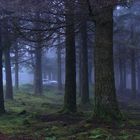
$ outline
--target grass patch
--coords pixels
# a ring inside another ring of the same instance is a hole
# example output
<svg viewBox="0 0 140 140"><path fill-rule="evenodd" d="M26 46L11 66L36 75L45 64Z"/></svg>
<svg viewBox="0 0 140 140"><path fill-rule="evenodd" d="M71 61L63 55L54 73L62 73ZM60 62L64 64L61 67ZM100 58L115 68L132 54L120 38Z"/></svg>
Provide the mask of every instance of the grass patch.
<svg viewBox="0 0 140 140"><path fill-rule="evenodd" d="M68 140L72 139L77 140L139 140L140 138L140 133L139 128L140 124L140 120L139 118L135 119L130 119L128 123L128 126L124 127L114 128L108 128L108 126L97 126L97 124L88 123L84 120L87 120L90 116L92 112L92 105L87 108L80 105L78 105L78 109L80 113L76 115L79 116L84 117L83 122L74 121L69 123L66 121L60 119L55 119L59 114L55 112L57 112L62 108L63 104L63 94L58 94L57 90L51 91L44 92L44 96L42 97L33 96L33 94L26 94L22 92L19 93L14 95L14 101L6 101L5 104L7 112L5 115L0 116L0 132L10 136L15 139L18 135L21 139L28 136L28 137L33 139L33 140L37 139L52 140ZM40 115L45 115L46 118L48 114L53 114L52 119L51 117L52 121L44 121L39 118ZM134 112L124 109L127 113L125 114L131 115L138 116L139 114L138 110L134 110ZM131 105L131 109L136 107ZM77 116L72 116L75 120Z"/></svg>
<svg viewBox="0 0 140 140"><path fill-rule="evenodd" d="M55 93L47 93L48 95L45 95L42 97L33 96L32 94L28 94L18 93L20 94L15 94L14 99L13 101L6 101L5 104L6 109L7 113L4 115L0 116L0 132L5 134L12 135L20 134L25 133L32 134L32 130L34 131L32 128L33 127L37 124L39 123L43 129L43 127L44 123L36 119L38 115L57 112L61 107L61 105L57 105L53 104L56 97L56 95ZM36 134L35 132L33 133ZM50 95L48 94L52 94Z"/></svg>

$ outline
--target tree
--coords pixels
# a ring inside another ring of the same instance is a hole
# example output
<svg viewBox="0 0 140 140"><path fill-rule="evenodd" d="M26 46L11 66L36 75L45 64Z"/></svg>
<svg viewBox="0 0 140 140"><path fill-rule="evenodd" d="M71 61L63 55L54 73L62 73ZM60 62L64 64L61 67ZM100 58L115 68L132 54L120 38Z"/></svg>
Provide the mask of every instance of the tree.
<svg viewBox="0 0 140 140"><path fill-rule="evenodd" d="M19 88L19 62L18 64L19 60L19 55L18 44L16 41L15 43L14 49L15 53L15 89L18 90Z"/></svg>
<svg viewBox="0 0 140 140"><path fill-rule="evenodd" d="M81 63L82 67L80 68L82 68L81 73L81 78L82 76L81 83L82 87L81 92L82 93L81 96L82 94L81 98L81 102L83 105L89 103L89 86L88 71L88 53L87 38L87 23L85 17L83 17L81 24L81 39L82 41L81 46L82 44L81 48L82 46L81 50L82 54L82 59Z"/></svg>
<svg viewBox="0 0 140 140"><path fill-rule="evenodd" d="M66 15L65 19L66 25L66 34L65 32L66 38L66 73L65 88L64 105L64 112L76 112L77 109L76 104L76 60L75 43L75 37L74 20L74 0L67 0L65 1Z"/></svg>
<svg viewBox="0 0 140 140"><path fill-rule="evenodd" d="M34 91L35 95L42 95L42 91L43 93L42 88L42 48L40 42L38 42L36 47L35 48L35 69L34 73L35 71L34 76L34 89L35 87Z"/></svg>
<svg viewBox="0 0 140 140"><path fill-rule="evenodd" d="M137 95L136 86L136 59L135 61L136 57L135 54L136 56L135 51L135 50L133 47L131 50L131 82L132 94L131 98L134 99L136 99L136 93Z"/></svg>
<svg viewBox="0 0 140 140"><path fill-rule="evenodd" d="M118 105L118 103L116 97L115 86L114 73L113 54L113 8L109 7L110 8L101 9L97 17L96 15L95 22L96 29L95 38L94 58L95 74L95 85L94 104L94 117L107 119L108 118L113 119L117 119L119 118L121 113L120 112Z"/></svg>
<svg viewBox="0 0 140 140"><path fill-rule="evenodd" d="M138 57L137 64L137 71L138 83L138 91L140 91L140 61Z"/></svg>
<svg viewBox="0 0 140 140"><path fill-rule="evenodd" d="M78 70L79 70L78 73L78 79L79 81L78 82L79 86L78 84L79 92L79 97L81 97L82 93L82 87L81 83L82 79L82 67L81 69L82 65L81 67L82 63L81 65L82 61L81 63L82 58L81 53L81 43L78 49L79 56L78 57L79 61Z"/></svg>
<svg viewBox="0 0 140 140"><path fill-rule="evenodd" d="M3 32L3 37L2 35L3 41L2 40L3 44L3 47L5 60L5 64L6 80L6 89L5 98L8 99L13 100L13 89L12 80L11 65L10 49L12 44L11 41L8 30L8 23L7 25L8 21L7 20L3 20L3 29L4 27Z"/></svg>
<svg viewBox="0 0 140 140"><path fill-rule="evenodd" d="M136 54L135 50L136 52L135 48L136 44L134 30L135 32L134 23L134 19L131 15L132 19L132 21L131 25L130 29L131 27L130 36L132 48L130 49L131 53L130 51L131 60L130 58L131 62L131 82L132 94L131 98L134 99L136 99L136 93L137 95L136 86Z"/></svg>
<svg viewBox="0 0 140 140"><path fill-rule="evenodd" d="M6 87L5 98L8 99L13 100L13 92L12 79L11 68L10 53L10 45L6 45L5 46L4 51L5 61L5 65L6 79ZM7 43L9 44L9 42Z"/></svg>
<svg viewBox="0 0 140 140"><path fill-rule="evenodd" d="M120 94L124 95L125 96L125 94L124 94L126 89L126 63L125 54L126 50L124 46L120 46L122 47L119 47L119 64L120 76L120 80L119 84L121 84L119 86L120 90Z"/></svg>
<svg viewBox="0 0 140 140"><path fill-rule="evenodd" d="M1 39L2 36L1 27L2 29L1 24L1 20L0 23L0 114L3 114L5 112L4 101L3 87L3 63L2 65L3 61L2 62L3 58L2 60L3 56L2 58L3 54L2 43L2 37Z"/></svg>
<svg viewBox="0 0 140 140"><path fill-rule="evenodd" d="M61 54L62 50L61 43L60 38L61 40L60 35L58 35L58 40L57 53L57 57L58 71L58 75L57 73L58 79L57 77L58 81L58 90L62 90L62 59Z"/></svg>

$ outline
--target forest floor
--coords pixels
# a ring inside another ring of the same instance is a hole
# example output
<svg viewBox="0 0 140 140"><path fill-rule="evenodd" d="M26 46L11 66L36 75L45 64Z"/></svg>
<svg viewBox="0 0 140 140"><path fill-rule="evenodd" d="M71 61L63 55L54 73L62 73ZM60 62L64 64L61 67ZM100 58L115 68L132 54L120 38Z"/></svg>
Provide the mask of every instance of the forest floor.
<svg viewBox="0 0 140 140"><path fill-rule="evenodd" d="M72 115L64 115L58 113L62 107L63 101L63 94L56 92L58 91L51 92L53 91L47 91L43 97L38 97L24 93L20 92L17 94L15 94L14 101L6 101L6 105L5 103L7 113L1 116L0 117L0 140L140 140L140 106L139 102L123 103L121 100L120 106L122 111L128 119L127 123L123 123L117 124L117 127L112 125L104 124L101 125L96 122L92 123L85 121L91 116L92 112L92 106L84 107L78 106L79 113Z"/></svg>

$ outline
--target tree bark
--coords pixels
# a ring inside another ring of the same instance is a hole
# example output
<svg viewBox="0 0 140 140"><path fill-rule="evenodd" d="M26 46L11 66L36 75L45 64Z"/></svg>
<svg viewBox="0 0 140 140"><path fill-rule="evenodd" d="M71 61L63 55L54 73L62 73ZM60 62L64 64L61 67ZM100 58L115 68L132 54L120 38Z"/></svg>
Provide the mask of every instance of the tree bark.
<svg viewBox="0 0 140 140"><path fill-rule="evenodd" d="M81 83L82 87L81 94L82 92L81 96L82 94L81 99L81 103L84 104L88 104L89 102L89 83L88 79L89 81L88 76L88 53L87 38L87 24L85 19L83 19L81 25L82 23L81 28L81 32L82 46L82 50L81 48L82 52L82 62L81 60L82 68L82 75L81 73L82 78Z"/></svg>
<svg viewBox="0 0 140 140"><path fill-rule="evenodd" d="M34 89L35 87L34 91L35 95L40 96L41 96L43 91L42 86L43 88L42 83L42 49L40 45L41 44L37 44L36 48L35 49L35 69L34 73L35 71L34 80Z"/></svg>
<svg viewBox="0 0 140 140"><path fill-rule="evenodd" d="M89 79L89 85L93 85L92 77L93 71L93 59L92 55L93 53L91 47L90 50L91 52L88 53L91 53L92 52L92 54L89 54L89 60L88 65L89 63L88 68L89 73L88 71L88 73L89 77L88 75Z"/></svg>
<svg viewBox="0 0 140 140"><path fill-rule="evenodd" d="M131 81L132 95L132 99L136 99L136 67L135 54L135 49L132 49L131 52Z"/></svg>
<svg viewBox="0 0 140 140"><path fill-rule="evenodd" d="M82 83L81 85L82 77L82 67L81 69L82 65L81 67L82 63L81 65L82 61L81 63L82 59L82 58L81 54L82 56L81 51L81 45L79 48L79 73L78 71L79 75L79 84L78 82L79 86L78 85L79 89L79 97L81 97L82 93Z"/></svg>
<svg viewBox="0 0 140 140"><path fill-rule="evenodd" d="M18 62L19 58L18 53L18 47L16 42L15 51L15 89L18 90L19 88L19 66Z"/></svg>
<svg viewBox="0 0 140 140"><path fill-rule="evenodd" d="M100 119L103 119L107 120L108 118L112 120L117 119L119 119L121 116L120 109L119 111L118 103L116 97L115 84L114 75L114 71L113 52L113 9L109 8L107 9L102 9L96 18L96 24L95 22L96 28L96 33L94 53L95 76L95 86L94 105L94 117L96 117Z"/></svg>
<svg viewBox="0 0 140 140"><path fill-rule="evenodd" d="M127 72L126 68L127 70L126 65L126 61L124 57L124 65L123 70L124 72L123 76L123 80L124 84L123 83L124 87L124 93L125 93L127 86L127 81L126 80L127 76Z"/></svg>
<svg viewBox="0 0 140 140"><path fill-rule="evenodd" d="M13 100L13 93L12 78L11 69L10 54L10 44L8 41L8 45L6 42L7 45L3 46L5 47L4 50L5 61L5 65L6 79L6 87L5 98L8 99Z"/></svg>
<svg viewBox="0 0 140 140"><path fill-rule="evenodd" d="M1 31L1 27L0 28L0 114L6 113L5 112L4 99L3 85L3 64L2 66L3 60L2 62L3 58L2 60L3 53L2 48L2 44ZM1 26L1 24L0 25Z"/></svg>
<svg viewBox="0 0 140 140"><path fill-rule="evenodd" d="M59 38L57 39L59 39L58 43L57 54L57 59L58 63L57 61L58 67L58 72L57 76L58 78L57 77L58 81L58 90L62 90L62 67L61 63L62 65L61 51L61 46L60 42L61 44L60 39L60 35Z"/></svg>
<svg viewBox="0 0 140 140"><path fill-rule="evenodd" d="M124 83L123 79L124 81L123 77L124 73L123 72L123 64L121 56L119 58L119 63L120 77L120 83L119 81L120 85L119 90L120 93L118 93L124 95Z"/></svg>
<svg viewBox="0 0 140 140"><path fill-rule="evenodd" d="M138 76L138 92L140 92L140 60L138 58L137 66L138 64L137 68L138 66L137 78Z"/></svg>
<svg viewBox="0 0 140 140"><path fill-rule="evenodd" d="M125 95L126 87L126 62L125 53L126 51L124 47L122 48L121 46L119 49L119 55L120 53L119 59L119 63L120 77L120 94Z"/></svg>
<svg viewBox="0 0 140 140"><path fill-rule="evenodd" d="M64 105L64 112L76 112L77 109L76 104L76 60L75 43L75 38L74 21L74 0L66 0L65 2L66 12L66 20L65 18L66 22L66 71L65 88Z"/></svg>

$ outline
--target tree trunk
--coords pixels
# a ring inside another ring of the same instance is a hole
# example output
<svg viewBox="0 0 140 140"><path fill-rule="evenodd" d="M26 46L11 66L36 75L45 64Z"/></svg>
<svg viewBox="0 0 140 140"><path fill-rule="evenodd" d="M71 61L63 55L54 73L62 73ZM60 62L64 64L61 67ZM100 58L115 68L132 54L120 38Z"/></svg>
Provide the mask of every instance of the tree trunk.
<svg viewBox="0 0 140 140"><path fill-rule="evenodd" d="M74 21L74 0L67 0L65 1L66 13L66 75L65 88L64 105L64 112L76 112L77 108L76 110L76 60L75 43L75 38Z"/></svg>
<svg viewBox="0 0 140 140"><path fill-rule="evenodd" d="M5 98L8 99L13 100L13 93L12 78L11 69L10 54L10 44L8 41L8 45L6 42L6 46L5 44L4 48L5 46L4 51L5 61L5 65L6 79L6 89Z"/></svg>
<svg viewBox="0 0 140 140"><path fill-rule="evenodd" d="M62 62L61 55L61 46L60 42L61 44L60 40L60 36L59 39L58 43L59 42L58 44L57 53L58 67L58 75L57 73L58 79L57 77L58 81L58 90L62 90L62 69L61 62L62 64L61 60Z"/></svg>
<svg viewBox="0 0 140 140"><path fill-rule="evenodd" d="M18 90L19 88L19 68L18 59L19 61L18 54L18 46L15 46L15 89ZM16 45L17 45L17 44L16 43Z"/></svg>
<svg viewBox="0 0 140 140"><path fill-rule="evenodd" d="M81 32L82 46L82 50L81 48L82 54L82 62L81 60L82 66L82 72L81 77L82 75L81 86L82 84L82 88L81 92L82 90L81 102L82 104L86 104L89 103L89 88L88 73L88 53L87 38L87 25L86 20L83 19L81 27Z"/></svg>
<svg viewBox="0 0 140 140"><path fill-rule="evenodd" d="M89 60L88 65L89 63L88 69L89 73L88 71L89 83L89 85L92 85L93 83L92 79L93 67L93 60L92 62L93 58L90 53ZM92 51L91 48L90 50ZM92 53L93 55L93 52Z"/></svg>
<svg viewBox="0 0 140 140"><path fill-rule="evenodd" d="M119 119L121 116L121 114L118 107L118 103L116 97L115 84L114 75L113 48L113 9L109 8L111 9L102 9L102 10L98 15L95 20L96 20L96 35L94 53L95 76L95 87L94 106L94 117L96 117L100 119L105 119L105 120L109 119L113 120L114 119Z"/></svg>
<svg viewBox="0 0 140 140"><path fill-rule="evenodd" d="M82 70L81 65L82 61L81 63L82 59L81 52L81 45L79 48L79 73L78 71L79 75L79 84L78 82L79 86L78 85L79 89L79 97L81 97L82 93L82 87L81 83L82 79Z"/></svg>
<svg viewBox="0 0 140 140"><path fill-rule="evenodd" d="M123 82L124 88L124 93L125 93L127 86L126 79L127 75L126 66L126 61L124 57L124 59L123 72L123 80L124 84Z"/></svg>
<svg viewBox="0 0 140 140"><path fill-rule="evenodd" d="M43 87L42 84L42 48L41 48L39 43L37 47L36 45L35 52L35 72L34 79L35 80L34 83L35 81L34 85L35 83L34 87L35 85L34 89L35 87L34 91L35 95L40 96L41 96L43 91L42 88Z"/></svg>
<svg viewBox="0 0 140 140"><path fill-rule="evenodd" d="M131 52L131 81L132 95L132 99L135 99L136 97L136 67L135 54L135 49L132 49Z"/></svg>
<svg viewBox="0 0 140 140"><path fill-rule="evenodd" d="M118 94L124 95L124 83L123 79L124 81L123 76L123 64L122 59L123 58L119 57L119 64L120 76L120 80L119 84L120 82L120 87L119 91L120 93Z"/></svg>
<svg viewBox="0 0 140 140"><path fill-rule="evenodd" d="M138 58L138 64L137 62L138 68L137 76L138 78L138 91L140 94L140 60Z"/></svg>
<svg viewBox="0 0 140 140"><path fill-rule="evenodd" d="M126 51L124 47L120 47L119 50L120 48L119 52L120 56L119 58L119 62L120 76L120 94L125 95L126 87L126 62L125 53Z"/></svg>
<svg viewBox="0 0 140 140"><path fill-rule="evenodd" d="M114 69L115 69L115 73L114 71L115 75L115 86L118 94L120 94L119 90L120 92L120 76L119 67L119 63L117 63Z"/></svg>
<svg viewBox="0 0 140 140"><path fill-rule="evenodd" d="M3 55L2 46L1 33L1 26L0 28L0 114L3 114L5 112L4 101L3 87L3 65L2 64L3 62L2 59L3 61L2 56L3 56L2 53ZM0 23L0 25L1 25L1 24Z"/></svg>

